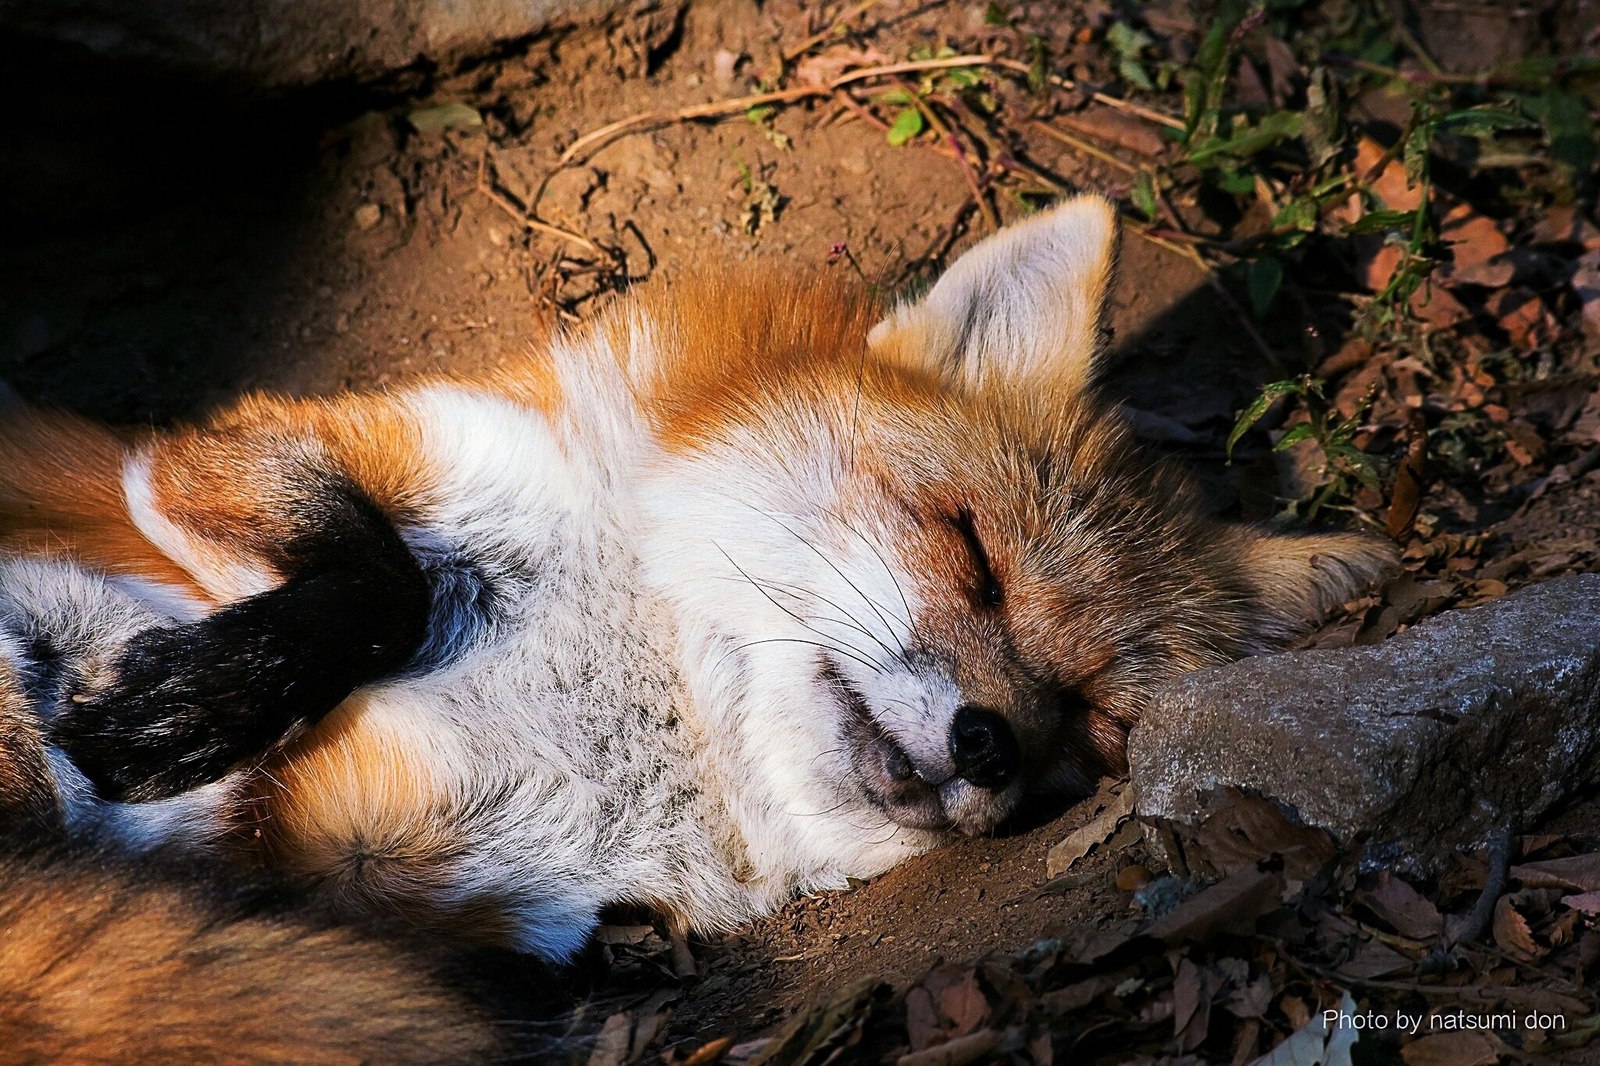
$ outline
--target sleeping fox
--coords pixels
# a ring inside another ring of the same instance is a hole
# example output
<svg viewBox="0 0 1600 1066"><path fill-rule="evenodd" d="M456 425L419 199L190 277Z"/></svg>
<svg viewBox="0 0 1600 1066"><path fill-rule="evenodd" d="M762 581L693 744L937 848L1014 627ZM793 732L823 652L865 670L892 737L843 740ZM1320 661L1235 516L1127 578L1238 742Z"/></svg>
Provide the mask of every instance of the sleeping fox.
<svg viewBox="0 0 1600 1066"><path fill-rule="evenodd" d="M1000 231L961 256L922 299L887 310L838 281L753 272L713 274L621 300L589 326L493 375L313 401L249 397L198 427L126 438L64 414L14 413L0 424L0 620L13 691L0 796L96 846L249 852L323 902L567 960L611 903L647 905L678 930L725 931L806 891L873 875L949 836L991 832L1034 793L1078 793L1123 764L1125 736L1152 690L1182 672L1268 648L1349 597L1384 567L1390 551L1356 534L1286 535L1209 519L1181 475L1139 453L1096 385L1118 229L1109 203L1083 196Z"/></svg>

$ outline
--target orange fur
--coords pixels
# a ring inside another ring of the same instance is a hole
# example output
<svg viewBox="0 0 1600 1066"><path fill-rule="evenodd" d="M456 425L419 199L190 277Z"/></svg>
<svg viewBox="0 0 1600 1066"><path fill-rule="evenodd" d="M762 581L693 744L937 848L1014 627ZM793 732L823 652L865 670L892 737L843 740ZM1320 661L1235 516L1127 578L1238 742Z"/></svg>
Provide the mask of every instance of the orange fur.
<svg viewBox="0 0 1600 1066"><path fill-rule="evenodd" d="M122 492L122 468L132 445L101 426L69 414L44 411L9 411L0 422L0 550L23 554L61 554L115 573L135 575L200 593L190 576L152 545L132 524Z"/></svg>
<svg viewBox="0 0 1600 1066"><path fill-rule="evenodd" d="M645 314L658 325L664 358L645 401L666 446L684 450L751 416L768 404L827 404L847 408L856 401L934 405L937 400L937 383L928 376L902 371L867 356L867 335L882 313L877 303L857 287L823 274L796 278L770 266L742 272L710 272L659 288L641 300ZM622 335L628 321L614 318L606 324L616 351L626 351Z"/></svg>

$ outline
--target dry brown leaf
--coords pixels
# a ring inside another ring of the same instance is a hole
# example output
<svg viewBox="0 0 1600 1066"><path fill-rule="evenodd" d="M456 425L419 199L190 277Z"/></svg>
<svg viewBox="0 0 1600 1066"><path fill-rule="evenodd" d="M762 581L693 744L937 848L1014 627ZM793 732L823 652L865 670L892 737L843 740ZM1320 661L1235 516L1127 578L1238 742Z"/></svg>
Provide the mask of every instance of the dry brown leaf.
<svg viewBox="0 0 1600 1066"><path fill-rule="evenodd" d="M1039 1001L1047 1010L1049 1014L1058 1015L1081 1009L1115 987L1121 980L1120 976L1097 975L1071 984L1063 988L1049 992L1039 997Z"/></svg>
<svg viewBox="0 0 1600 1066"><path fill-rule="evenodd" d="M1416 940L1426 940L1443 933L1443 920L1437 908L1410 885L1386 871L1381 871L1377 876L1376 884L1369 890L1356 893L1356 900L1395 931L1406 937Z"/></svg>
<svg viewBox="0 0 1600 1066"><path fill-rule="evenodd" d="M1591 222L1572 204L1552 206L1534 225L1530 233L1530 241L1535 244L1576 244L1590 251L1600 249L1600 229Z"/></svg>
<svg viewBox="0 0 1600 1066"><path fill-rule="evenodd" d="M1508 895L1501 898L1496 904L1493 921L1493 934L1496 945L1510 957L1524 961L1535 961L1544 953L1533 937L1527 921L1516 909L1513 896Z"/></svg>
<svg viewBox="0 0 1600 1066"><path fill-rule="evenodd" d="M1600 917L1600 890L1581 894L1561 897L1561 903L1575 911L1590 917Z"/></svg>
<svg viewBox="0 0 1600 1066"><path fill-rule="evenodd" d="M1107 107L1091 105L1083 111L1062 113L1054 117L1051 121L1100 141L1150 157L1163 155L1168 142L1158 134L1148 122L1130 117Z"/></svg>
<svg viewBox="0 0 1600 1066"><path fill-rule="evenodd" d="M980 988L974 971L968 970L959 979L943 988L938 994L940 1014L947 1023L953 1035L965 1035L978 1029L989 1017L990 1007L987 999Z"/></svg>
<svg viewBox="0 0 1600 1066"><path fill-rule="evenodd" d="M897 1061L897 1066L963 1066L985 1060L1001 1042L1004 1034L993 1030L983 1030L901 1056Z"/></svg>
<svg viewBox="0 0 1600 1066"><path fill-rule="evenodd" d="M1264 1018L1271 1005L1274 991L1271 977L1264 972L1254 980L1233 989L1226 998L1222 1006L1234 1016L1241 1019L1259 1019Z"/></svg>
<svg viewBox="0 0 1600 1066"><path fill-rule="evenodd" d="M1500 289L1511 281L1515 272L1514 264L1505 257L1511 246L1494 221L1478 213L1469 204L1461 203L1449 210L1440 223L1442 239L1451 245L1452 261L1440 266L1438 277L1447 284L1465 283Z"/></svg>
<svg viewBox="0 0 1600 1066"><path fill-rule="evenodd" d="M1174 1039L1180 1052L1194 1051L1203 1043L1209 1031L1209 1018L1213 999L1218 983L1215 973L1207 968L1201 968L1188 958L1182 958L1178 962L1173 988L1173 1008Z"/></svg>
<svg viewBox="0 0 1600 1066"><path fill-rule="evenodd" d="M1582 893L1600 891L1600 853L1589 853L1563 858L1546 860L1513 866L1509 874L1528 888L1553 888Z"/></svg>
<svg viewBox="0 0 1600 1066"><path fill-rule="evenodd" d="M1253 930L1256 919L1278 905L1283 887L1283 876L1275 871L1264 872L1249 867L1231 874L1180 904L1150 926L1145 933L1172 945L1188 941L1204 941L1223 933L1245 933Z"/></svg>
<svg viewBox="0 0 1600 1066"><path fill-rule="evenodd" d="M929 1046L943 1034L932 992L920 985L908 991L905 1002L905 1020L909 1044L912 1050L919 1050Z"/></svg>
<svg viewBox="0 0 1600 1066"><path fill-rule="evenodd" d="M1047 875L1052 878L1064 873L1096 847L1108 840L1133 813L1134 801L1132 789L1124 781L1102 787L1093 801L1100 811L1090 822L1069 834L1063 841L1051 848L1047 856Z"/></svg>
<svg viewBox="0 0 1600 1066"><path fill-rule="evenodd" d="M631 1046L632 1020L627 1012L618 1012L609 1016L594 1040L593 1049L587 1061L589 1066L620 1066L631 1061L629 1055Z"/></svg>
<svg viewBox="0 0 1600 1066"><path fill-rule="evenodd" d="M1411 297L1410 306L1413 312L1426 323L1436 329L1447 329L1470 319L1473 314L1445 285L1429 283L1421 286Z"/></svg>
<svg viewBox="0 0 1600 1066"><path fill-rule="evenodd" d="M1412 959L1377 939L1362 940L1351 959L1337 968L1338 974L1353 980L1371 980L1409 969L1414 964Z"/></svg>
<svg viewBox="0 0 1600 1066"><path fill-rule="evenodd" d="M1389 509L1385 522L1385 531L1390 538L1401 544L1408 542L1413 534L1422 494L1427 482L1427 432L1425 420L1420 411L1412 411L1408 417L1406 449L1390 491Z"/></svg>
<svg viewBox="0 0 1600 1066"><path fill-rule="evenodd" d="M1534 347L1556 333L1554 320L1538 295L1530 290L1519 287L1496 292L1489 302L1490 310L1501 329L1505 331L1512 344L1521 347Z"/></svg>
<svg viewBox="0 0 1600 1066"><path fill-rule="evenodd" d="M1163 840L1170 839L1179 849L1175 859L1191 872L1214 875L1253 867L1261 860L1275 854L1283 858L1285 876L1301 881L1319 871L1336 852L1331 837L1322 829L1294 824L1276 804L1258 796L1248 796L1230 787L1210 797L1208 812L1198 827L1162 824Z"/></svg>
<svg viewBox="0 0 1600 1066"><path fill-rule="evenodd" d="M1587 252L1577 260L1569 283L1580 304L1581 325L1585 336L1592 342L1600 342L1600 247Z"/></svg>
<svg viewBox="0 0 1600 1066"><path fill-rule="evenodd" d="M1372 192L1382 201L1385 210L1406 211L1415 209L1421 203L1421 188L1408 185L1403 166L1395 159L1388 159L1378 171L1367 179ZM1384 159L1386 149L1370 137L1363 135L1358 142L1355 166L1357 175L1366 175Z"/></svg>
<svg viewBox="0 0 1600 1066"><path fill-rule="evenodd" d="M1403 1046L1401 1056L1406 1066L1492 1066L1500 1061L1503 1043L1491 1033L1480 1031L1455 1031L1428 1035Z"/></svg>
<svg viewBox="0 0 1600 1066"><path fill-rule="evenodd" d="M889 55L875 48L863 49L841 49L806 56L797 63L794 71L796 83L803 86L825 86L851 69L881 65L893 61Z"/></svg>

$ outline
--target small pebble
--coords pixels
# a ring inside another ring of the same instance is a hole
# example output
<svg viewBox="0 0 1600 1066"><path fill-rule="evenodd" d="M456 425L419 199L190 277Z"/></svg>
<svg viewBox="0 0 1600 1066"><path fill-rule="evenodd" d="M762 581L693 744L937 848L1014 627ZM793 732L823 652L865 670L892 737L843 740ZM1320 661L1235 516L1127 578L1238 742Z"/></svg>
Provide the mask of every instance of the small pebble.
<svg viewBox="0 0 1600 1066"><path fill-rule="evenodd" d="M382 209L380 205L372 203L364 203L357 208L354 213L354 221L357 229L364 232L371 230L380 223L382 216Z"/></svg>

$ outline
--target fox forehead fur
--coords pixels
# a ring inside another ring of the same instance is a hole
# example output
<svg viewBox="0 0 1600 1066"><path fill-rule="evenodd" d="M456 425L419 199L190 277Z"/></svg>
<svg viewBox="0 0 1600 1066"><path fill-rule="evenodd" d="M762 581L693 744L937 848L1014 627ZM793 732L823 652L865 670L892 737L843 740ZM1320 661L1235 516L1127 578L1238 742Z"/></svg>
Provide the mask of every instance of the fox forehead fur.
<svg viewBox="0 0 1600 1066"><path fill-rule="evenodd" d="M1268 648L1346 598L1385 566L1388 549L1357 535L1283 535L1209 519L1179 474L1139 453L1095 386L1117 231L1111 206L1088 196L1066 202L980 242L921 299L887 311L836 281L722 273L621 303L591 327L491 379L434 381L390 394L295 402L251 398L206 426L120 446L95 429L38 416L0 434L0 457L21 471L0 484L0 546L68 545L56 590L7 578L12 626L48 627L69 593L79 609L80 687L94 697L135 615L187 623L291 584L276 544L297 543L306 470L351 483L395 529L430 581L425 631L410 662L365 685L288 742L200 787L144 804L100 799L64 740L49 755L68 824L131 844L211 842L249 828L275 863L347 904L401 911L559 959L579 948L607 903L648 903L684 927L727 928L806 890L877 873L949 834L991 831L1033 792L1082 790L1121 764L1126 734L1152 689L1181 672ZM35 693L47 738L75 711L72 698ZM41 454L91 456L67 470Z"/></svg>

